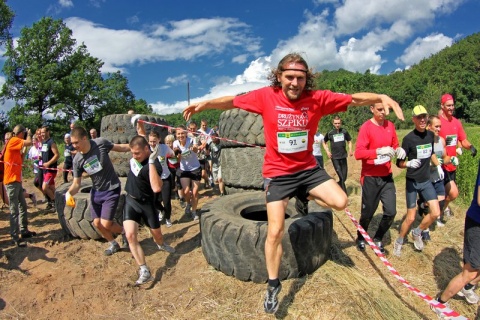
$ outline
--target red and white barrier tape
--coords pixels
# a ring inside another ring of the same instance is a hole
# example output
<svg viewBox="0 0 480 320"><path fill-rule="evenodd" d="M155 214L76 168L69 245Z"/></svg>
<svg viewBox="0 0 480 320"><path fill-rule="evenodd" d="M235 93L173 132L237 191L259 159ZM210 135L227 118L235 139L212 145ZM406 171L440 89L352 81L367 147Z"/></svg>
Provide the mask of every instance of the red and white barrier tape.
<svg viewBox="0 0 480 320"><path fill-rule="evenodd" d="M408 281L403 278L387 259L383 253L379 249L375 244L368 234L353 216L347 207L345 210L345 212L352 221L357 229L359 231L370 246L383 263L394 276L398 280L407 288L429 304L433 306L451 319L468 319L455 311L442 304L428 295L422 292L418 289L410 285Z"/></svg>
<svg viewBox="0 0 480 320"><path fill-rule="evenodd" d="M218 138L218 139L243 145L253 147L264 149L265 147L238 141L230 139L219 137ZM155 126L163 127L169 129L174 129L176 130L181 128L172 127L167 125L163 125L147 121L140 119L137 121L141 122ZM204 136L209 137L210 135L202 133L197 131L195 134ZM190 131L183 129L181 129L188 133L190 133Z"/></svg>

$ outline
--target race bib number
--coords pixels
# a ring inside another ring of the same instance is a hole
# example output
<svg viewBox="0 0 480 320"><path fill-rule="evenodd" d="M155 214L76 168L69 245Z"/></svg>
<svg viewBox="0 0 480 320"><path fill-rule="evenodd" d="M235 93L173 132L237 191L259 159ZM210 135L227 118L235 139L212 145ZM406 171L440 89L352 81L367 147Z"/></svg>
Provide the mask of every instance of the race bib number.
<svg viewBox="0 0 480 320"><path fill-rule="evenodd" d="M41 152L42 151L43 152L47 152L48 150L48 144L42 144Z"/></svg>
<svg viewBox="0 0 480 320"><path fill-rule="evenodd" d="M428 145L419 145L416 147L417 153L417 159L427 159L431 157L432 153L432 148L431 144L426 144Z"/></svg>
<svg viewBox="0 0 480 320"><path fill-rule="evenodd" d="M166 163L166 158L162 156L160 156L158 157L160 164L161 162L161 164L163 167Z"/></svg>
<svg viewBox="0 0 480 320"><path fill-rule="evenodd" d="M139 173L142 168L142 167L141 163L140 163L136 160L132 158L130 160L130 168L133 174L137 177Z"/></svg>
<svg viewBox="0 0 480 320"><path fill-rule="evenodd" d="M69 157L71 155L71 151L69 149L65 149L64 152L64 157Z"/></svg>
<svg viewBox="0 0 480 320"><path fill-rule="evenodd" d="M446 141L446 145L447 147L452 146L456 147L457 145L457 135L447 135L445 141Z"/></svg>
<svg viewBox="0 0 480 320"><path fill-rule="evenodd" d="M83 165L83 169L90 175L97 173L103 169L103 168L99 160L96 155L95 155L90 158L86 160L85 164Z"/></svg>
<svg viewBox="0 0 480 320"><path fill-rule="evenodd" d="M333 142L341 142L345 141L345 138L343 133L338 133L340 134L334 134L333 137Z"/></svg>
<svg viewBox="0 0 480 320"><path fill-rule="evenodd" d="M307 131L297 131L293 132L277 132L278 151L281 153L294 153L308 150L307 149L308 141L308 135Z"/></svg>

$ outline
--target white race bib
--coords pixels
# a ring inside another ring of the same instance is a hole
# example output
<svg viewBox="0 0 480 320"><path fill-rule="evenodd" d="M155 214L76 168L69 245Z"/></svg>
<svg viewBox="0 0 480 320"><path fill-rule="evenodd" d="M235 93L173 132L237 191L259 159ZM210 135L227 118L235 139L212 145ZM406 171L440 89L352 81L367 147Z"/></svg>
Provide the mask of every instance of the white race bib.
<svg viewBox="0 0 480 320"><path fill-rule="evenodd" d="M41 152L47 152L48 150L48 144L42 144Z"/></svg>
<svg viewBox="0 0 480 320"><path fill-rule="evenodd" d="M136 160L132 158L130 160L130 167L133 174L137 177L139 173L142 168L141 162L140 164L137 160Z"/></svg>
<svg viewBox="0 0 480 320"><path fill-rule="evenodd" d="M339 134L334 134L333 137L333 142L341 142L345 140L345 138L343 133L337 133Z"/></svg>
<svg viewBox="0 0 480 320"><path fill-rule="evenodd" d="M417 159L427 159L431 157L432 153L432 148L431 144L428 144L424 145L420 145L416 146L417 154Z"/></svg>
<svg viewBox="0 0 480 320"><path fill-rule="evenodd" d="M69 149L65 149L64 152L64 157L69 157L71 155L71 151Z"/></svg>
<svg viewBox="0 0 480 320"><path fill-rule="evenodd" d="M103 169L103 168L99 160L96 155L95 155L90 158L86 160L84 165L83 166L84 170L90 175L97 173Z"/></svg>
<svg viewBox="0 0 480 320"><path fill-rule="evenodd" d="M308 150L307 149L308 143L308 131L295 131L293 132L278 132L277 135L278 151L281 153L294 153Z"/></svg>

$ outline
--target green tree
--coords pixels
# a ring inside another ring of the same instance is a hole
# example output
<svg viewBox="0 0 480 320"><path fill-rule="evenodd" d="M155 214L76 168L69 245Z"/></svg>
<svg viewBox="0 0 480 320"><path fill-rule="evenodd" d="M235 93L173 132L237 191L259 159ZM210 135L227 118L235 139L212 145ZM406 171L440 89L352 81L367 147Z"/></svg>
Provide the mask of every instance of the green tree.
<svg viewBox="0 0 480 320"><path fill-rule="evenodd" d="M4 44L8 41L7 40L11 38L10 31L14 18L14 13L7 4L6 0L3 1L0 1L0 45Z"/></svg>

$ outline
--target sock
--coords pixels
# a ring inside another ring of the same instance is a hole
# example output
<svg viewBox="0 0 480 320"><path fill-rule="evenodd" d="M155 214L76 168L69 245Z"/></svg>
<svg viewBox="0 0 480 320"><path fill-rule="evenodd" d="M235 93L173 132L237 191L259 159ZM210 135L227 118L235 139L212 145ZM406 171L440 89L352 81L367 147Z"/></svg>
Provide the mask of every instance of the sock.
<svg viewBox="0 0 480 320"><path fill-rule="evenodd" d="M445 304L447 302L442 300L441 300L440 296L441 298L441 294L440 293L436 299L436 300L442 304Z"/></svg>
<svg viewBox="0 0 480 320"><path fill-rule="evenodd" d="M469 283L468 284L464 286L465 291L466 290L469 290L473 288L475 286Z"/></svg>
<svg viewBox="0 0 480 320"><path fill-rule="evenodd" d="M400 237L396 239L396 242L399 244L403 245L404 239L403 237Z"/></svg>
<svg viewBox="0 0 480 320"><path fill-rule="evenodd" d="M274 287L275 288L280 285L280 282L278 278L274 279L268 279L268 284L270 287Z"/></svg>

